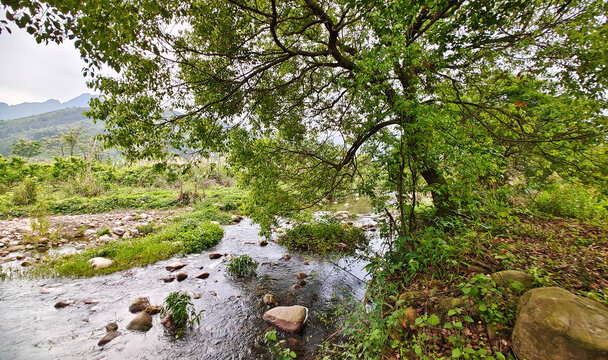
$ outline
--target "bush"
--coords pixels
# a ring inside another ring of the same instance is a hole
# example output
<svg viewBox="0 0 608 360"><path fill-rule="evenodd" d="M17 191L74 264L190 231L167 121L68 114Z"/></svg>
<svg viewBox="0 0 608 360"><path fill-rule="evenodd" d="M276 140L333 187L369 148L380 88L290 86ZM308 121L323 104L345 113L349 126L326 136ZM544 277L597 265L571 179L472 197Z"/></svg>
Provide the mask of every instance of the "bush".
<svg viewBox="0 0 608 360"><path fill-rule="evenodd" d="M324 254L335 252L353 252L355 249L366 245L368 241L363 230L354 227L350 225L343 225L330 219L304 224L300 224L286 231L286 236L280 239L279 243L293 250ZM348 245L347 247L339 246L340 243Z"/></svg>
<svg viewBox="0 0 608 360"><path fill-rule="evenodd" d="M190 296L185 292L173 292L168 295L164 302L164 306L161 312L162 316L170 313L174 328L173 330L176 338L181 338L183 334L183 330L189 325L199 324L201 311L198 313L196 312Z"/></svg>
<svg viewBox="0 0 608 360"><path fill-rule="evenodd" d="M583 219L597 218L602 219L608 217L608 200L602 198L591 189L576 185L562 185L555 183L546 187L546 189L539 194L534 203L535 208L539 211L556 216Z"/></svg>
<svg viewBox="0 0 608 360"><path fill-rule="evenodd" d="M200 223L194 219L188 219L178 225L177 226L177 238L182 241L185 253L197 253L202 251L219 243L223 236L224 230L217 225L209 222Z"/></svg>
<svg viewBox="0 0 608 360"><path fill-rule="evenodd" d="M37 186L34 180L30 179L31 178L26 178L20 185L16 187L13 193L12 200L15 204L20 205L27 205L35 203L37 195Z"/></svg>
<svg viewBox="0 0 608 360"><path fill-rule="evenodd" d="M248 255L245 254L234 258L231 262L227 264L227 269L228 273L234 276L240 277L244 277L250 275L254 275L258 266L258 262L254 260Z"/></svg>

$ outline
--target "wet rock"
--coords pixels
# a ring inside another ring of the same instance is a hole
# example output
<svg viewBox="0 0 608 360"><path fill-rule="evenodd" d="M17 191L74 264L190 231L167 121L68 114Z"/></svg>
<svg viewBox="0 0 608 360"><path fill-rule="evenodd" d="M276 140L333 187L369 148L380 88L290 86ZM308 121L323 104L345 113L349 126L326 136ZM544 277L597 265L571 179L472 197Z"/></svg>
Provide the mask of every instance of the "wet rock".
<svg viewBox="0 0 608 360"><path fill-rule="evenodd" d="M133 301L129 307L129 311L132 313L137 313L146 310L150 305L149 299L146 297L139 297L134 301Z"/></svg>
<svg viewBox="0 0 608 360"><path fill-rule="evenodd" d="M258 242L259 246L267 246L268 244L269 243L265 240L261 240L259 241Z"/></svg>
<svg viewBox="0 0 608 360"><path fill-rule="evenodd" d="M99 303L99 301L95 300L86 300L85 299L84 304L90 305L94 305Z"/></svg>
<svg viewBox="0 0 608 360"><path fill-rule="evenodd" d="M151 315L146 312L141 311L127 326L128 331L129 330L140 331L148 331L152 326L152 319Z"/></svg>
<svg viewBox="0 0 608 360"><path fill-rule="evenodd" d="M304 273L300 272L302 273L299 273L295 276L299 279L304 279L308 277L308 275Z"/></svg>
<svg viewBox="0 0 608 360"><path fill-rule="evenodd" d="M263 300L264 304L269 305L276 305L277 303L276 299L274 295L270 293L268 293L264 295Z"/></svg>
<svg viewBox="0 0 608 360"><path fill-rule="evenodd" d="M112 265L113 264L113 260L101 257L97 257L93 258L88 261L94 269L101 269L106 268Z"/></svg>
<svg viewBox="0 0 608 360"><path fill-rule="evenodd" d="M109 322L105 327L108 332L112 331L116 331L118 329L118 325L115 323L113 322Z"/></svg>
<svg viewBox="0 0 608 360"><path fill-rule="evenodd" d="M303 287L304 286L305 286L307 282L305 280L301 279L297 281L297 285L298 284Z"/></svg>
<svg viewBox="0 0 608 360"><path fill-rule="evenodd" d="M529 290L520 298L517 309L516 321L512 337L514 351L518 359L538 360L545 359L561 360L572 359L589 359L593 360L608 359L608 306L592 299L574 295L566 290L556 287L546 287Z"/></svg>
<svg viewBox="0 0 608 360"><path fill-rule="evenodd" d="M291 259L291 255L287 254L284 254L283 257L284 260L288 260Z"/></svg>
<svg viewBox="0 0 608 360"><path fill-rule="evenodd" d="M54 289L50 288L41 288L40 291L41 294L51 294Z"/></svg>
<svg viewBox="0 0 608 360"><path fill-rule="evenodd" d="M195 277L199 279L204 279L208 278L210 274L207 272L202 272Z"/></svg>
<svg viewBox="0 0 608 360"><path fill-rule="evenodd" d="M175 326L172 318L172 314L171 313L167 313L163 318L161 321L161 324L166 327L170 329L173 329Z"/></svg>
<svg viewBox="0 0 608 360"><path fill-rule="evenodd" d="M58 309L64 308L72 304L71 303L71 302L63 300L59 301L53 306Z"/></svg>
<svg viewBox="0 0 608 360"><path fill-rule="evenodd" d="M303 286L297 283L293 285L293 289L297 289L296 290L303 288L301 287Z"/></svg>
<svg viewBox="0 0 608 360"><path fill-rule="evenodd" d="M26 256L24 255L17 255L16 258L18 260L22 260L26 258Z"/></svg>
<svg viewBox="0 0 608 360"><path fill-rule="evenodd" d="M210 295L215 296L217 296L217 293L214 291L210 291Z"/></svg>
<svg viewBox="0 0 608 360"><path fill-rule="evenodd" d="M243 217L240 215L232 215L232 223L240 223L242 221Z"/></svg>
<svg viewBox="0 0 608 360"><path fill-rule="evenodd" d="M187 273L183 272L179 271L181 272L176 273L177 282L178 281L180 282L184 280L188 277Z"/></svg>
<svg viewBox="0 0 608 360"><path fill-rule="evenodd" d="M165 269L171 272L178 270L186 266L187 264L180 262L175 262L166 266Z"/></svg>
<svg viewBox="0 0 608 360"><path fill-rule="evenodd" d="M126 230L124 228L120 227L116 227L112 229L112 233L117 235L118 236L123 236L125 234Z"/></svg>
<svg viewBox="0 0 608 360"><path fill-rule="evenodd" d="M497 287L504 288L511 288L511 283L514 281L519 282L523 287L525 291L533 287L533 277L529 274L525 273L521 271L511 270L506 270L504 271L497 272L491 275L492 280L496 283Z"/></svg>
<svg viewBox="0 0 608 360"><path fill-rule="evenodd" d="M25 249L25 246L21 245L17 245L15 246L11 246L8 248L7 249L8 252L17 252L22 250Z"/></svg>
<svg viewBox="0 0 608 360"><path fill-rule="evenodd" d="M193 296L194 299L198 299L202 298L202 294L198 293L195 293Z"/></svg>
<svg viewBox="0 0 608 360"><path fill-rule="evenodd" d="M162 310L162 306L154 306L150 305L145 309L145 313L146 312L151 315L155 315L161 312Z"/></svg>
<svg viewBox="0 0 608 360"><path fill-rule="evenodd" d="M21 264L22 267L27 267L31 265L32 263L29 261L23 261Z"/></svg>
<svg viewBox="0 0 608 360"><path fill-rule="evenodd" d="M82 250L86 248L86 244L77 244L75 247L76 250Z"/></svg>
<svg viewBox="0 0 608 360"><path fill-rule="evenodd" d="M175 277L173 276L169 276L162 278L163 282L168 283L169 283L175 280Z"/></svg>
<svg viewBox="0 0 608 360"><path fill-rule="evenodd" d="M98 345L98 346L102 346L110 342L117 337L121 335L122 334L118 331L109 331L99 340Z"/></svg>
<svg viewBox="0 0 608 360"><path fill-rule="evenodd" d="M210 259L217 259L223 256L223 254L217 253L210 253L209 256Z"/></svg>
<svg viewBox="0 0 608 360"><path fill-rule="evenodd" d="M308 308L297 305L293 306L285 307L282 306L273 308L269 310L263 315L263 319L285 331L292 332L299 332L307 318L308 312Z"/></svg>
<svg viewBox="0 0 608 360"><path fill-rule="evenodd" d="M309 265L309 262L308 261L304 261L303 264L304 265Z"/></svg>

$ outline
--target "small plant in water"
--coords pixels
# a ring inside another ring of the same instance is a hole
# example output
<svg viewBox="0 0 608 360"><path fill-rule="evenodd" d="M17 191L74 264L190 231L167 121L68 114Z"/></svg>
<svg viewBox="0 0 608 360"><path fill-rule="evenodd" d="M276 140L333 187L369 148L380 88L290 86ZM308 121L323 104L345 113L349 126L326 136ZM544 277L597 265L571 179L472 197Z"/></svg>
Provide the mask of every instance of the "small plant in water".
<svg viewBox="0 0 608 360"><path fill-rule="evenodd" d="M287 347L283 348L282 344L286 341L277 339L277 334L276 330L272 330L265 334L264 342L268 347L269 351L272 353L276 360L289 360L294 359L297 357L296 353Z"/></svg>
<svg viewBox="0 0 608 360"><path fill-rule="evenodd" d="M163 316L170 314L173 326L174 335L177 340L183 336L183 331L187 326L201 323L200 322L200 317L202 310L198 313L196 312L190 296L187 292L172 292L165 300L161 315Z"/></svg>
<svg viewBox="0 0 608 360"><path fill-rule="evenodd" d="M258 262L254 260L248 255L245 254L234 258L231 262L227 264L227 270L231 275L239 277L244 277L248 275L254 275L258 265Z"/></svg>

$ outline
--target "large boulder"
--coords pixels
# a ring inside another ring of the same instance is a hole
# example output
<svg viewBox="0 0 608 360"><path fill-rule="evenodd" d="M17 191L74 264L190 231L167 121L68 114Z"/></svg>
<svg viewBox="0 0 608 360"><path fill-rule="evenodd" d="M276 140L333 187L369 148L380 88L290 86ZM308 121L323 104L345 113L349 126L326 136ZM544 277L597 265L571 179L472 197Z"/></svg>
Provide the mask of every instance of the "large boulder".
<svg viewBox="0 0 608 360"><path fill-rule="evenodd" d="M517 317L512 339L514 351L518 358L532 360L548 359L557 360L593 360L608 359L608 306L591 299L577 296L563 289L555 287L547 287L529 290L519 300L517 311Z"/></svg>
<svg viewBox="0 0 608 360"><path fill-rule="evenodd" d="M515 281L521 284L525 290L531 289L533 286L533 277L530 275L521 271L513 270L507 270L503 271L497 272L491 275L492 280L496 283L497 287L507 288L511 288L511 282Z"/></svg>
<svg viewBox="0 0 608 360"><path fill-rule="evenodd" d="M282 306L273 308L269 310L263 315L263 319L280 328L285 331L292 332L296 332L300 331L308 315L308 308L301 306L296 305L287 307Z"/></svg>
<svg viewBox="0 0 608 360"><path fill-rule="evenodd" d="M101 257L96 257L91 259L90 258L89 262L93 268L94 269L101 269L106 268L112 265L113 264L113 260Z"/></svg>
<svg viewBox="0 0 608 360"><path fill-rule="evenodd" d="M127 326L128 331L129 330L140 331L148 331L152 326L152 319L151 315L144 311L139 313L138 314Z"/></svg>

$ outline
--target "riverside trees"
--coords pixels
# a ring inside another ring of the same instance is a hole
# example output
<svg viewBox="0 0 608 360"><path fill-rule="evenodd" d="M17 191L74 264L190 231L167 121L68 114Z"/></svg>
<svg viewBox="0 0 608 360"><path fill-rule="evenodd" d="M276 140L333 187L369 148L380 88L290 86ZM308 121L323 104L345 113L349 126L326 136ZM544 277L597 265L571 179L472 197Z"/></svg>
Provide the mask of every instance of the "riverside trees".
<svg viewBox="0 0 608 360"><path fill-rule="evenodd" d="M504 178L507 165L517 162L558 165L568 171L606 179L601 172L606 138L606 88L608 77L606 46L608 4L603 1L584 0L526 1L445 0L429 1L325 0L239 0L209 1L148 0L34 1L5 0L7 18L34 35L39 42L73 39L89 66L83 72L103 95L92 102L91 117L107 121L106 144L119 147L131 158L167 156L168 149L226 150L229 143L234 162L244 169L245 179L251 186L258 221L267 227L271 215L316 202L359 178L360 190L371 193L374 181L384 178L397 195L400 234L408 233L406 217L416 198L405 194L419 188L431 193L438 215L453 213L464 194L482 182ZM99 76L99 70L105 66L115 69L117 76Z"/></svg>

